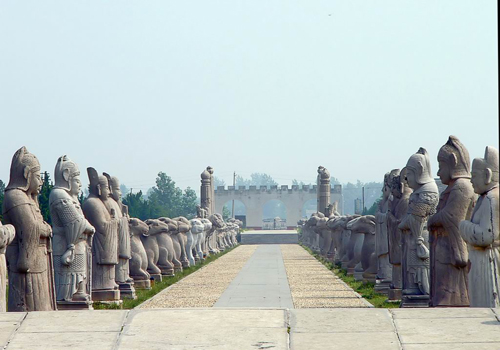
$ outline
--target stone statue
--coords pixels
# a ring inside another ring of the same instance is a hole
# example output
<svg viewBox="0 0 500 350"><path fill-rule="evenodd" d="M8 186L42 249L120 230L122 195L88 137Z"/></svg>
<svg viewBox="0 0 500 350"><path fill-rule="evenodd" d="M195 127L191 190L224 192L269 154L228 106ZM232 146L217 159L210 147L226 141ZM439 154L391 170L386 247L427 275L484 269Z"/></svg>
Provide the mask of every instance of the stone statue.
<svg viewBox="0 0 500 350"><path fill-rule="evenodd" d="M6 257L8 265L9 290L8 295L8 308L9 312L42 311L56 310L56 304L51 241L52 231L51 227L44 221L39 209L38 198L42 183L40 172L40 165L38 159L23 146L14 154L11 165L9 183L5 191L3 206L3 217L6 224L10 224L14 226L16 234L13 240L6 250Z"/></svg>
<svg viewBox="0 0 500 350"><path fill-rule="evenodd" d="M149 219L145 221L149 228L148 233L141 236L141 240L147 255L148 263L147 271L150 275L153 280L157 282L162 282L162 271L158 265L160 255L160 251L157 238L158 238L158 235L165 231L165 225L162 225L161 221L157 219Z"/></svg>
<svg viewBox="0 0 500 350"><path fill-rule="evenodd" d="M131 258L131 250L129 226L128 207L122 203L122 195L118 178L105 173L102 174L107 177L111 193L110 198L107 202L109 210L113 209L115 211L118 222L118 263L115 268L115 281L119 284L121 298L137 299L133 285L133 280L129 275L129 261Z"/></svg>
<svg viewBox="0 0 500 350"><path fill-rule="evenodd" d="M484 158L475 158L472 165L472 177L471 181L475 192L480 195L473 212L471 219L462 221L459 226L461 235L468 245L470 270L468 275L469 298L471 307L477 307L500 308L500 243L499 220L499 152L493 147L487 146Z"/></svg>
<svg viewBox="0 0 500 350"><path fill-rule="evenodd" d="M85 218L78 199L81 187L79 167L65 155L59 158L54 170L55 185L50 193L49 200L50 210L53 226L53 250L56 296L58 309L92 309L91 287L92 269L92 242L95 229Z"/></svg>
<svg viewBox="0 0 500 350"><path fill-rule="evenodd" d="M180 216L173 219L177 222L178 232L177 236L181 249L181 253L180 260L183 268L186 268L190 266L190 264L187 253L187 234L191 228L190 222L184 217Z"/></svg>
<svg viewBox="0 0 500 350"><path fill-rule="evenodd" d="M402 221L398 226L402 233L403 239L403 276L402 307L427 307L429 303L429 295L430 291L429 280L429 264L430 260L429 256L427 222L428 217L435 213L438 200L438 188L431 174L429 155L424 148L420 148L417 152L410 157L405 168L405 178L409 186L414 191L410 196L407 214L403 217Z"/></svg>
<svg viewBox="0 0 500 350"><path fill-rule="evenodd" d="M201 219L201 220L204 225L204 228L203 235L200 240L202 241L199 243L200 247L201 255L200 259L204 260L209 254L209 248L207 242L207 238L212 229L212 222L207 218Z"/></svg>
<svg viewBox="0 0 500 350"><path fill-rule="evenodd" d="M349 221L347 227L351 232L353 234L363 234L364 236L361 252L360 265L355 269L354 276L357 281L363 280L368 282L375 283L377 271L377 261L375 236L376 232L376 218L372 215L364 215Z"/></svg>
<svg viewBox="0 0 500 350"><path fill-rule="evenodd" d="M470 161L468 151L455 136L450 136L446 144L439 149L438 158L439 166L438 175L447 188L441 193L437 211L428 221L430 252L430 270L431 284L430 305L435 307L464 306L469 306L469 300L467 286L467 267L468 255L466 243L460 235L459 224L462 220L468 219L469 221L476 198L470 180Z"/></svg>
<svg viewBox="0 0 500 350"><path fill-rule="evenodd" d="M182 271L182 265L180 260L181 254L181 248L177 239L178 231L178 224L176 220L164 217L157 219L161 222L158 228L161 232L157 235L157 239L159 247L159 253L158 266L161 270L162 276L174 276L176 271ZM164 229L160 229L161 225L163 225Z"/></svg>
<svg viewBox="0 0 500 350"><path fill-rule="evenodd" d="M129 231L131 235L131 258L129 262L130 271L130 275L134 282L134 289L144 289L148 290L151 289L150 275L147 271L148 263L147 253L141 240L141 236L147 236L149 229L148 225L142 221L136 218L129 218Z"/></svg>
<svg viewBox="0 0 500 350"><path fill-rule="evenodd" d="M206 208L201 206L202 205L198 205L196 206L197 210L197 218L201 219L206 218L207 218L208 215L207 214L208 212Z"/></svg>
<svg viewBox="0 0 500 350"><path fill-rule="evenodd" d="M13 225L3 225L0 221L0 312L6 312L6 291L7 271L5 255L6 248L13 240L15 236L15 229Z"/></svg>
<svg viewBox="0 0 500 350"><path fill-rule="evenodd" d="M392 266L389 261L389 244L388 237L387 214L389 209L391 193L391 185L392 179L399 174L395 169L390 172L385 174L384 179L384 183L382 191L383 193L381 202L379 204L378 209L375 215L376 221L376 233L375 237L376 241L377 269L377 277L375 289L378 292L387 293L390 286L392 275Z"/></svg>
<svg viewBox="0 0 500 350"><path fill-rule="evenodd" d="M402 219L406 214L408 210L408 204L412 189L407 185L404 172L399 175L392 178L391 192L393 199L391 202L391 207L387 215L389 243L389 260L393 267L392 270L392 280L390 288L388 292L388 299L391 301L401 300L402 286L402 236L401 231L398 227Z"/></svg>
<svg viewBox="0 0 500 350"><path fill-rule="evenodd" d="M196 244L200 235L204 230L204 225L200 219L192 219L188 222L190 222L191 229L187 233L187 242L186 251L190 265L193 266L196 264L195 258L198 254L198 251L196 249Z"/></svg>
<svg viewBox="0 0 500 350"><path fill-rule="evenodd" d="M119 222L117 218L117 212L111 206L110 189L107 177L103 175L98 175L97 171L93 168L89 167L87 171L89 178L89 197L83 202L83 211L87 219L96 231L94 235L92 247L92 300L97 301L110 302L119 304L121 302L119 286L115 281L115 267L118 263L118 228Z"/></svg>

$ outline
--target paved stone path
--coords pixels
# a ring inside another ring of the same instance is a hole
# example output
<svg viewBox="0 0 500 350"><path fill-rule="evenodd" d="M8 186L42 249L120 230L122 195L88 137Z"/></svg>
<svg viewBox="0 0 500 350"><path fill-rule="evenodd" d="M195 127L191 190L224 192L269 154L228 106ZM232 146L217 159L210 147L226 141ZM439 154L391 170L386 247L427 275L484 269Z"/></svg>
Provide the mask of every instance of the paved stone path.
<svg viewBox="0 0 500 350"><path fill-rule="evenodd" d="M325 308L348 307L374 307L329 270L321 263L299 245L281 245L281 249L287 276L295 308Z"/></svg>
<svg viewBox="0 0 500 350"><path fill-rule="evenodd" d="M258 247L251 245L238 246L233 250L195 272L187 276L140 305L139 308L172 308L195 307L212 307L232 281L238 274L247 261Z"/></svg>
<svg viewBox="0 0 500 350"><path fill-rule="evenodd" d="M60 350L67 349L90 350L182 350L201 349L254 350L261 349L284 350L366 349L375 350L444 350L453 349L500 350L500 309L460 308L438 309L384 309L364 308L296 309L262 309L184 308L180 309L156 309L36 312L28 313L0 313L0 346L10 350Z"/></svg>
<svg viewBox="0 0 500 350"><path fill-rule="evenodd" d="M279 245L260 245L226 290L215 304L214 307L272 307L293 308L292 298Z"/></svg>

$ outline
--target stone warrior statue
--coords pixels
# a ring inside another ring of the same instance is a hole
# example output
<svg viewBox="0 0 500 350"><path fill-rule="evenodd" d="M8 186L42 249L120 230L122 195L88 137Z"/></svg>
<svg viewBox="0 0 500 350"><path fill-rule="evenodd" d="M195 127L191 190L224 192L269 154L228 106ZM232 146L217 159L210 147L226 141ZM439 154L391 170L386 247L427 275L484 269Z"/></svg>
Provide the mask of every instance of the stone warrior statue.
<svg viewBox="0 0 500 350"><path fill-rule="evenodd" d="M92 240L95 229L85 218L78 199L81 187L80 172L77 165L65 155L59 158L56 165L54 174L55 178L55 186L51 191L49 199L50 211L53 224L54 267L55 275L56 297L59 309L92 309L91 292L91 275L92 257L91 252Z"/></svg>
<svg viewBox="0 0 500 350"><path fill-rule="evenodd" d="M89 187L89 197L83 202L83 211L90 224L94 226L96 231L94 237L92 247L92 299L95 301L103 301L120 302L120 294L119 287L115 282L115 267L118 263L118 223L117 214L114 209L108 209L110 206L110 190L107 178L103 175L99 176L97 172L94 168L87 168L87 170L90 182Z"/></svg>
<svg viewBox="0 0 500 350"><path fill-rule="evenodd" d="M104 173L108 180L111 192L111 199L107 202L109 205L108 210L114 209L118 223L118 264L116 265L115 280L119 284L121 298L127 298L136 299L135 290L133 286L133 280L129 275L129 262L131 258L131 248L129 226L128 207L121 202L122 195L119 181L117 177L112 177L108 174Z"/></svg>
<svg viewBox="0 0 500 350"><path fill-rule="evenodd" d="M464 306L469 306L469 300L467 288L467 268L468 254L466 244L460 236L459 225L460 221L470 218L475 200L475 195L470 180L470 161L468 151L455 136L450 136L446 144L439 149L438 158L439 166L438 175L447 188L441 193L437 211L428 221L430 249L431 305L435 307Z"/></svg>
<svg viewBox="0 0 500 350"><path fill-rule="evenodd" d="M391 196L391 187L393 178L399 175L399 170L395 169L384 175L384 185L382 191L383 195L375 215L376 228L376 232L375 236L376 242L377 270L376 283L375 290L383 293L387 293L391 283L392 275L392 266L389 261L389 250L388 227L387 217L389 209L393 199Z"/></svg>
<svg viewBox="0 0 500 350"><path fill-rule="evenodd" d="M487 146L484 158L475 158L472 165L472 177L471 181L475 192L480 195L473 212L471 219L462 221L459 226L461 235L468 244L470 270L468 275L469 298L471 307L500 307L500 242L499 219L499 152L493 147Z"/></svg>
<svg viewBox="0 0 500 350"><path fill-rule="evenodd" d="M0 312L6 312L6 282L7 278L6 263L5 254L6 248L13 240L15 236L15 229L13 225L3 225L0 221Z"/></svg>
<svg viewBox="0 0 500 350"><path fill-rule="evenodd" d="M402 286L402 244L401 246L402 236L401 231L398 227L402 219L406 215L408 208L408 202L412 191L407 185L404 174L400 172L400 175L392 178L391 192L393 199L391 202L391 207L387 215L389 243L389 262L393 265L392 274L392 282L388 294L389 300L392 301L401 300Z"/></svg>
<svg viewBox="0 0 500 350"><path fill-rule="evenodd" d="M417 153L410 157L404 170L406 174L405 178L410 188L414 190L409 199L408 211L398 226L402 233L403 239L403 255L402 264L403 276L402 307L427 307L429 302L429 295L430 291L429 282L429 254L428 243L427 218L435 212L438 201L438 188L431 174L429 155L424 148L420 148Z"/></svg>
<svg viewBox="0 0 500 350"><path fill-rule="evenodd" d="M15 226L16 235L13 241L7 248L6 256L8 265L9 286L8 307L9 312L20 311L47 311L56 309L51 240L52 232L51 227L44 221L39 208L38 197L42 183L40 172L40 165L37 158L23 146L13 156L10 172L10 180L5 192L3 207L3 216L6 223Z"/></svg>

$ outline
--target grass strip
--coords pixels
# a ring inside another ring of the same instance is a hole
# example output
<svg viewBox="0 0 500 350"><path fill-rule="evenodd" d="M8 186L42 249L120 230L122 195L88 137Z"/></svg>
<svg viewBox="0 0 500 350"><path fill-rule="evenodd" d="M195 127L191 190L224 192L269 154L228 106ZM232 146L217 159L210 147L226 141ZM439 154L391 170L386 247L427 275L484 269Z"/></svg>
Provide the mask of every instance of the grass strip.
<svg viewBox="0 0 500 350"><path fill-rule="evenodd" d="M170 286L204 266L235 249L238 245L235 246L220 253L210 256L200 263L190 267L184 268L182 272L176 272L175 276L168 277L164 276L162 282L155 282L150 290L136 290L137 299L124 299L122 305L108 304L97 302L93 304L94 309L130 309L134 308L145 301L151 298L166 288Z"/></svg>
<svg viewBox="0 0 500 350"><path fill-rule="evenodd" d="M303 248L313 256L330 270L350 287L377 308L399 308L399 303L387 302L387 296L381 293L377 293L374 289L374 284L372 283L360 281L356 281L353 276L348 276L347 271L341 268L317 253L313 252L310 248L304 245L300 244Z"/></svg>

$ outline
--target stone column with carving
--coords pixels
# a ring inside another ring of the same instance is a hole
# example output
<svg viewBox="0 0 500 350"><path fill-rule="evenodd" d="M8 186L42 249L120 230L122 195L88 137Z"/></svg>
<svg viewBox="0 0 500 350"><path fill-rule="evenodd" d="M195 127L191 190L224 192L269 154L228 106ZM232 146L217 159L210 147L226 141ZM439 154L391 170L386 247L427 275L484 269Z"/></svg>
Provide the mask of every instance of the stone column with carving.
<svg viewBox="0 0 500 350"><path fill-rule="evenodd" d="M318 170L318 184L317 188L318 194L318 204L317 211L325 214L326 210L330 203L330 194L331 190L330 179L330 175L329 171L325 168L319 165Z"/></svg>
<svg viewBox="0 0 500 350"><path fill-rule="evenodd" d="M211 197L212 193L211 182L211 176L209 172L205 169L201 174L200 202L201 208L205 210L206 211L206 215L209 216L214 213L211 212L213 198Z"/></svg>

